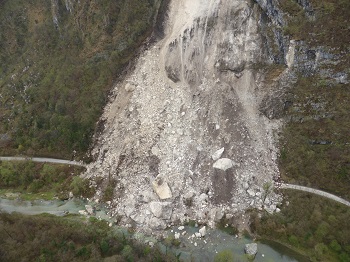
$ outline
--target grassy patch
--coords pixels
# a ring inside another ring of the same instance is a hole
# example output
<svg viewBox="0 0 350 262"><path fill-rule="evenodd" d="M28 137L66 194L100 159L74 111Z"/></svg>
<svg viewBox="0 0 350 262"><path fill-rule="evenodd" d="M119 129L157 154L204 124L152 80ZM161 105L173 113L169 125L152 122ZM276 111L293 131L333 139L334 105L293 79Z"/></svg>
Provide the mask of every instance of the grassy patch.
<svg viewBox="0 0 350 262"><path fill-rule="evenodd" d="M228 250L223 250L216 254L215 259L214 257L214 262L230 262L234 261L234 257L232 251Z"/></svg>

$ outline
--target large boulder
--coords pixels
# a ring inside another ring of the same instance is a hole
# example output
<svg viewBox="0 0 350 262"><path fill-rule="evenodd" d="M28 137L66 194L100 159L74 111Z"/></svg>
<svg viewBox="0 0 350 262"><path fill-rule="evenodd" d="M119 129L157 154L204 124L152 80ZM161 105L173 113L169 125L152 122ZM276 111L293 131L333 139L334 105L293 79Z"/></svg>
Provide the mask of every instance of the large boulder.
<svg viewBox="0 0 350 262"><path fill-rule="evenodd" d="M220 208L212 208L209 213L211 219L215 221L215 222L219 222L224 216L224 211Z"/></svg>
<svg viewBox="0 0 350 262"><path fill-rule="evenodd" d="M125 87L125 91L129 92L133 92L135 90L135 86L134 85L130 83L126 83Z"/></svg>
<svg viewBox="0 0 350 262"><path fill-rule="evenodd" d="M158 218L154 217L152 217L149 222L149 226L151 229L158 230L162 230L166 229L167 226L165 222L162 220Z"/></svg>
<svg viewBox="0 0 350 262"><path fill-rule="evenodd" d="M234 166L234 162L230 159L226 158L222 158L218 160L213 164L213 168L225 171L233 167Z"/></svg>
<svg viewBox="0 0 350 262"><path fill-rule="evenodd" d="M171 202L151 202L150 205L150 209L154 216L161 219L170 219L173 211Z"/></svg>
<svg viewBox="0 0 350 262"><path fill-rule="evenodd" d="M257 244L255 243L249 243L251 244L247 244L246 243L245 248L244 250L247 255L251 258L255 258L256 255L258 250L257 248Z"/></svg>
<svg viewBox="0 0 350 262"><path fill-rule="evenodd" d="M93 206L89 205L85 205L85 208L88 214L90 215L94 215L95 213L95 208Z"/></svg>
<svg viewBox="0 0 350 262"><path fill-rule="evenodd" d="M159 178L154 181L153 181L152 185L154 190L161 200L168 199L172 197L172 193L169 186L168 185L162 178Z"/></svg>

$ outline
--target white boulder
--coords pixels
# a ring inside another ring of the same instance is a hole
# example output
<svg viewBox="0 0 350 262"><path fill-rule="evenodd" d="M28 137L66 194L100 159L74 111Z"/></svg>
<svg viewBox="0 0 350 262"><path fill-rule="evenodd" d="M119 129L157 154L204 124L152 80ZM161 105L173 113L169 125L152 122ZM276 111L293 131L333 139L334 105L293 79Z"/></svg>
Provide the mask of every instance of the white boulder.
<svg viewBox="0 0 350 262"><path fill-rule="evenodd" d="M213 153L211 157L213 157L211 158L215 161L219 160L222 155L224 151L224 147L218 150L214 153Z"/></svg>
<svg viewBox="0 0 350 262"><path fill-rule="evenodd" d="M225 171L233 167L234 166L234 162L230 159L226 158L222 158L218 160L213 164L213 168L218 169Z"/></svg>
<svg viewBox="0 0 350 262"><path fill-rule="evenodd" d="M206 234L206 226L203 226L200 230L199 228L199 232L203 238Z"/></svg>
<svg viewBox="0 0 350 262"><path fill-rule="evenodd" d="M159 178L152 182L152 185L154 190L161 200L168 199L172 197L172 193L169 186L168 185L162 178Z"/></svg>

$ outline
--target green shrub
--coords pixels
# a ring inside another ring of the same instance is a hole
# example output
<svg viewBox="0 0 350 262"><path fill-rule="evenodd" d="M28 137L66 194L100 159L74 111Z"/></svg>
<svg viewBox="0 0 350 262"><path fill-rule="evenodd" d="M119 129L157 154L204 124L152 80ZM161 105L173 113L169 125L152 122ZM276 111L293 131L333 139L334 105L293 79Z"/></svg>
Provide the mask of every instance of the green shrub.
<svg viewBox="0 0 350 262"><path fill-rule="evenodd" d="M233 254L232 251L228 250L225 250L221 251L215 256L214 261L217 262L233 262L234 260Z"/></svg>
<svg viewBox="0 0 350 262"><path fill-rule="evenodd" d="M128 261L134 261L134 258L133 249L130 245L126 245L123 249L121 253L124 258Z"/></svg>
<svg viewBox="0 0 350 262"><path fill-rule="evenodd" d="M102 200L104 202L108 201L112 201L113 200L114 192L116 185L116 180L109 178L108 181L108 183L105 189L104 190Z"/></svg>
<svg viewBox="0 0 350 262"><path fill-rule="evenodd" d="M104 239L103 239L100 244L100 247L102 255L104 256L108 253L109 249L109 245L108 242Z"/></svg>
<svg viewBox="0 0 350 262"><path fill-rule="evenodd" d="M90 188L89 180L88 179L84 179L78 176L75 176L72 180L71 185L70 183L70 188L74 196L79 196L90 197L93 195L94 191L92 188Z"/></svg>
<svg viewBox="0 0 350 262"><path fill-rule="evenodd" d="M295 235L291 235L288 239L288 240L292 245L297 247L299 244L298 239Z"/></svg>
<svg viewBox="0 0 350 262"><path fill-rule="evenodd" d="M340 252L342 248L341 247L337 241L338 240L332 240L330 244L330 248L333 250L337 252Z"/></svg>

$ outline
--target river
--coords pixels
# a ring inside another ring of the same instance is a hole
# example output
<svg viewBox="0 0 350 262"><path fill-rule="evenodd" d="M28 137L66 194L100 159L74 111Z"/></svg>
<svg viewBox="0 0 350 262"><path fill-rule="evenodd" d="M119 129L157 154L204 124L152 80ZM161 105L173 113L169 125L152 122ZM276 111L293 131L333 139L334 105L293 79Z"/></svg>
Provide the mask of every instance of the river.
<svg viewBox="0 0 350 262"><path fill-rule="evenodd" d="M235 261L248 261L244 254L244 246L248 243L252 243L252 240L248 238L239 238L216 229L208 229L205 238L190 237L197 232L199 228L186 226L183 230L179 230L177 226L168 230L169 236L173 236L176 233L181 233L180 239L181 243L179 247L175 248L171 248L171 251L181 254L180 258L186 261L214 261L214 258L217 253L224 250L230 250L234 255ZM73 214L79 214L79 210L84 210L86 202L78 199L74 199L66 201L52 200L48 201L40 200L31 201L15 200L0 198L0 209L5 212L18 212L24 214L31 215L45 213L49 213L54 215L63 216L68 213ZM258 242L258 252L254 261L261 262L279 261L284 262L305 262L309 260L295 252L281 245L271 242ZM135 234L135 238L147 243L151 241L155 241L155 239L144 236L140 234ZM96 214L97 217L108 220L109 219L102 207ZM159 247L165 251L166 249L163 243L158 243Z"/></svg>

